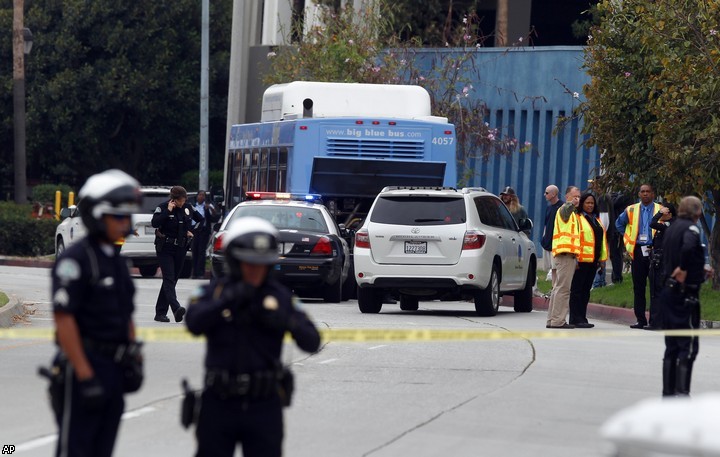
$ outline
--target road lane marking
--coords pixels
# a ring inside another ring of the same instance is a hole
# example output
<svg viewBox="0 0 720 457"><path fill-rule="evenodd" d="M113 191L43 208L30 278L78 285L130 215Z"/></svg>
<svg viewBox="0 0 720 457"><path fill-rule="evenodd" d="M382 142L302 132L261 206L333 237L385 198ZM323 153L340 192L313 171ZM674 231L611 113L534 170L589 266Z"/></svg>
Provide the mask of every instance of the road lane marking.
<svg viewBox="0 0 720 457"><path fill-rule="evenodd" d="M317 363L319 364L326 364L334 362L338 360L337 358L331 358L333 359L329 359L319 362Z"/></svg>
<svg viewBox="0 0 720 457"><path fill-rule="evenodd" d="M22 443L16 446L15 451L28 451L52 444L57 441L57 433L45 436ZM133 419L157 410L153 407L147 406L123 413L121 419L124 420Z"/></svg>
<svg viewBox="0 0 720 457"><path fill-rule="evenodd" d="M369 350L373 350L385 347L388 345L383 345L385 344L381 345L375 346L368 348Z"/></svg>

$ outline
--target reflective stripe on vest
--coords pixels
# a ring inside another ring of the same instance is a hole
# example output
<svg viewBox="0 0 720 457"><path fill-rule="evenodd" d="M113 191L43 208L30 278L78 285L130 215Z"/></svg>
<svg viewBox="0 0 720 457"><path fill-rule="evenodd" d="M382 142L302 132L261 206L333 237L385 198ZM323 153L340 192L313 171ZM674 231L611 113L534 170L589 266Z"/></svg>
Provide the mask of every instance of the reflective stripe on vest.
<svg viewBox="0 0 720 457"><path fill-rule="evenodd" d="M639 231L640 219L640 211L641 203L637 203L630 206L625 210L628 218L628 222L625 229L623 240L626 250L632 259L634 257L634 251L636 244ZM661 205L655 202L651 218L659 211ZM651 228L651 239L654 238L655 230Z"/></svg>
<svg viewBox="0 0 720 457"><path fill-rule="evenodd" d="M591 225L584 216L578 216L580 223L580 243L581 251L577 261L589 263L594 262L595 240L595 235ZM601 220L597 218L598 222L603 229L603 238L601 246L601 252L598 261L603 262L607 260L607 254L608 250L607 245L606 232L602 224Z"/></svg>
<svg viewBox="0 0 720 457"><path fill-rule="evenodd" d="M571 214L567 222L564 221L558 212L555 219L552 249L552 255L556 256L563 253L570 253L574 255L579 255L580 251L580 237L577 216L574 212Z"/></svg>

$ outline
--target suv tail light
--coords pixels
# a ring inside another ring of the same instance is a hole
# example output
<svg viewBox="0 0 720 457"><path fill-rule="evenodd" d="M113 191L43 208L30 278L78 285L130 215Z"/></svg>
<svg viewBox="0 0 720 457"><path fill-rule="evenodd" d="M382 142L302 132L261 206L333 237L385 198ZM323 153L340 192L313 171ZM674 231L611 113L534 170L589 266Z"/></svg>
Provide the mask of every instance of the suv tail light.
<svg viewBox="0 0 720 457"><path fill-rule="evenodd" d="M333 252L332 245L328 237L324 236L320 237L310 253L311 255L328 256L332 256Z"/></svg>
<svg viewBox="0 0 720 457"><path fill-rule="evenodd" d="M365 248L370 249L370 244L369 233L367 229L363 229L355 233L355 247Z"/></svg>
<svg viewBox="0 0 720 457"><path fill-rule="evenodd" d="M479 249L483 247L485 243L486 239L486 235L478 231L474 231L466 231L464 236L462 249L465 250L475 249Z"/></svg>
<svg viewBox="0 0 720 457"><path fill-rule="evenodd" d="M216 235L213 245L213 251L216 252L220 252L222 249L222 240L225 234L224 233L220 233Z"/></svg>

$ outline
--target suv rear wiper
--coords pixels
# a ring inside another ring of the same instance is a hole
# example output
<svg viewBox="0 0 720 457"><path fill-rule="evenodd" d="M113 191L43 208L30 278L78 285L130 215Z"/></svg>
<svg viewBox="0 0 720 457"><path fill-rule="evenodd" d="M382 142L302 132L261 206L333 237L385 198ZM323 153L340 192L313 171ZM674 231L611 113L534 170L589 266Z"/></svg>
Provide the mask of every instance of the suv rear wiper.
<svg viewBox="0 0 720 457"><path fill-rule="evenodd" d="M443 222L444 220L445 219L433 218L422 218L420 219L415 219L414 222Z"/></svg>

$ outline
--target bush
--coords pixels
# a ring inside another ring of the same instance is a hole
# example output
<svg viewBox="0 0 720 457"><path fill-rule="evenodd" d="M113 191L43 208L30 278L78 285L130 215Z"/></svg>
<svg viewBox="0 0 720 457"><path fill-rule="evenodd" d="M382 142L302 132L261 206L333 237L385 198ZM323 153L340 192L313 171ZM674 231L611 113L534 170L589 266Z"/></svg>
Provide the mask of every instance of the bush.
<svg viewBox="0 0 720 457"><path fill-rule="evenodd" d="M8 202L0 202L0 255L29 256L39 256L54 253L54 236L56 228L59 222L53 219L43 219L39 220L31 218L32 208L30 204L18 205Z"/></svg>
<svg viewBox="0 0 720 457"><path fill-rule="evenodd" d="M62 200L61 207L67 206L68 193L74 190L69 185L61 184L41 184L33 187L31 197L33 202L50 203L54 204L55 200L55 193L57 190L61 190ZM77 193L75 200L77 203Z"/></svg>

